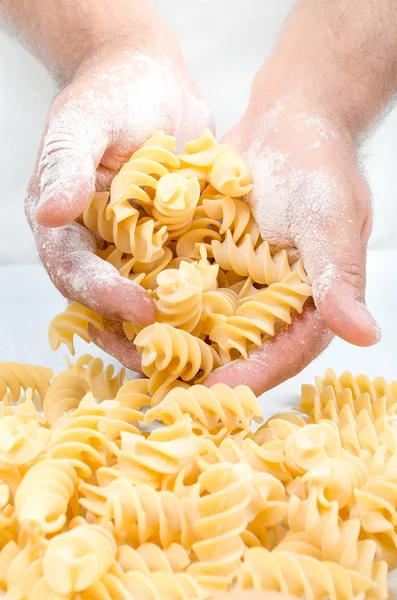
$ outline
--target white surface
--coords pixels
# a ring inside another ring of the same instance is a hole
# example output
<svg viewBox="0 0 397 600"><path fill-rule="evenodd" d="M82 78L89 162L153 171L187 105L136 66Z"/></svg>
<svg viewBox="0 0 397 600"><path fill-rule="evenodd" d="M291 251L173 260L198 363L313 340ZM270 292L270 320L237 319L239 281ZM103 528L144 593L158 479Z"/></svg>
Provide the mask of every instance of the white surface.
<svg viewBox="0 0 397 600"><path fill-rule="evenodd" d="M293 4L293 0L166 0L152 0L152 4L169 23L178 37L189 69L215 113L218 134L222 135L237 122L245 108L253 75L269 54ZM36 252L23 213L23 200L27 183L32 171L37 147L47 111L55 91L51 80L42 67L15 40L11 40L4 31L0 31L0 159L2 167L2 192L0 198L1 215L7 214L7 219L0 219L0 264L23 264L37 262ZM397 215L397 182L394 165L397 146L397 111L392 111L379 129L366 150L368 175L372 186L375 208L375 227L371 242L373 247L397 247L394 225Z"/></svg>
<svg viewBox="0 0 397 600"><path fill-rule="evenodd" d="M326 368L331 367L339 374L345 370L351 370L354 374L365 373L372 377L382 375L389 380L397 377L397 271L395 267L397 263L397 251L372 251L369 256L368 267L368 305L378 320L383 329L383 339L377 346L365 349L353 347L340 340L335 340L325 352L301 374L262 396L262 404L265 415L270 416L298 403L300 384L304 382L312 382L314 375L322 375ZM39 265L13 267L0 267L0 361L9 360L52 366L56 371L64 367L63 355L67 352L63 349L54 354L49 350L47 339L47 329L50 318L65 307L65 302L52 285L44 271ZM78 340L76 344L77 354L89 352L112 363L99 349ZM395 570L390 577L390 598L397 600L397 574Z"/></svg>

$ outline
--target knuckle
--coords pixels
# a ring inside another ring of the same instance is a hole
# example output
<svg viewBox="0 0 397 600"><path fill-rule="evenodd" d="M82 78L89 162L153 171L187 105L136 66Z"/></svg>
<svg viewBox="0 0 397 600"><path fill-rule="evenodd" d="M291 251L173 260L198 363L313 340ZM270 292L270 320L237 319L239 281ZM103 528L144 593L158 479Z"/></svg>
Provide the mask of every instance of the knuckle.
<svg viewBox="0 0 397 600"><path fill-rule="evenodd" d="M363 289L364 285L364 277L363 273L362 266L356 262L344 262L339 265L339 275L341 280L346 283L359 290Z"/></svg>

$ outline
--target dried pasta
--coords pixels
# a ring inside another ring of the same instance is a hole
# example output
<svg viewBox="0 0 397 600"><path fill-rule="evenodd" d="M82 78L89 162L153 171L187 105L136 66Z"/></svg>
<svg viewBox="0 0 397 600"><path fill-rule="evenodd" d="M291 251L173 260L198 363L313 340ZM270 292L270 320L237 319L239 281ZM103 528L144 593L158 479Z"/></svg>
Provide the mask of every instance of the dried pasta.
<svg viewBox="0 0 397 600"><path fill-rule="evenodd" d="M387 570L397 564L397 383L344 373L338 378L332 370L302 389L301 406L294 412L275 415L257 428L262 421L260 404L247 386L205 385L206 378L217 367L268 343L302 311L313 292L301 260L292 260L286 249L273 249L261 236L247 198L254 184L249 167L235 149L218 143L208 129L199 138L187 143L183 154L176 156L175 139L160 130L137 149L113 180L108 191L95 193L82 216L83 223L102 240L96 253L123 277L146 289L156 304L156 322L146 328L123 322L124 332L140 351L145 379L132 379L86 354L54 378L48 369L12 363L0 363L0 586L10 600L96 600L100 599L195 600L214 597L217 593L249 588L287 592L312 600L387 600ZM89 326L105 329L101 316L74 302L50 324L49 340L55 350L64 342L74 354L74 334L89 342Z"/></svg>
<svg viewBox="0 0 397 600"><path fill-rule="evenodd" d="M0 587L8 598L75 600L105 598L204 599L237 589L280 591L317 600L360 598L387 600L387 570L397 566L397 454L393 383L349 376L317 379L317 388L304 387L300 412L275 415L254 432L252 422L261 420L260 406L249 388L218 385L208 388L173 378L168 384L171 389L159 402L153 381L166 372L156 369L150 379L127 380L123 370L117 375L91 356L83 356L50 381L43 401L35 406L30 388L16 403L8 387L0 417ZM162 425L150 432L144 428L153 422Z"/></svg>

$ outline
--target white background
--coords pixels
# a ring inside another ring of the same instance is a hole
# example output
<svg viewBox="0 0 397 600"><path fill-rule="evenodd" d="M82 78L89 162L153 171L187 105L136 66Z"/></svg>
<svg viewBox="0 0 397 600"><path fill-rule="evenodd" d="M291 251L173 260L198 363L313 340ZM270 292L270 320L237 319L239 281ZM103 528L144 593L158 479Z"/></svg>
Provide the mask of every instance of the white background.
<svg viewBox="0 0 397 600"><path fill-rule="evenodd" d="M293 0L152 0L153 4L173 28L180 42L189 68L215 114L218 134L222 135L239 119L246 105L252 78L270 51L293 4ZM38 261L27 225L24 220L22 204L27 182L31 173L44 119L55 90L50 78L43 69L16 41L9 39L3 30L0 34L0 156L1 182L0 205L0 264L24 264ZM384 122L366 149L368 176L372 185L375 208L375 227L371 242L373 248L397 247L397 241L394 230L397 213L397 180L394 176L397 144L397 112L393 111Z"/></svg>

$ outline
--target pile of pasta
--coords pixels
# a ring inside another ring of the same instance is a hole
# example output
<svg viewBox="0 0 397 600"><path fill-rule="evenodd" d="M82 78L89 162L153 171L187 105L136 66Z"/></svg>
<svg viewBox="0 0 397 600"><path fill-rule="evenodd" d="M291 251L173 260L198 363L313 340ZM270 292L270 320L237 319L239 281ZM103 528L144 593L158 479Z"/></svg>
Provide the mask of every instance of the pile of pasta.
<svg viewBox="0 0 397 600"><path fill-rule="evenodd" d="M239 357L246 358L250 351L270 341L280 328L290 325L295 314L301 313L313 291L300 259L290 259L285 249L275 251L262 238L245 197L253 186L251 170L233 147L217 143L211 132L207 129L201 137L185 145L185 154L175 154L175 139L161 131L152 136L131 157L112 181L109 192L96 192L81 218L82 222L103 241L98 255L113 266L119 273L145 288L155 301L157 309L156 323L144 328L128 323L123 324L125 334L136 346L142 357L143 373L150 378L149 389L151 395L159 402L170 389L202 383L214 369ZM54 351L64 342L74 354L73 335L78 335L89 342L89 325L104 329L103 317L75 302L52 321L50 328L50 342Z"/></svg>
<svg viewBox="0 0 397 600"><path fill-rule="evenodd" d="M397 430L393 422L397 407L397 384L345 373L339 378L330 370L313 385L303 385L300 406L293 412L276 415L258 426L263 419L258 401L248 387L194 385L187 389L174 388L156 405L149 393L149 379L127 379L124 370L116 373L99 359L86 354L54 378L50 369L15 363L0 363L0 396L2 400L0 419L0 587L8 600L193 600L216 598L219 593L249 589L279 591L310 600L387 599L387 571L397 566Z"/></svg>

